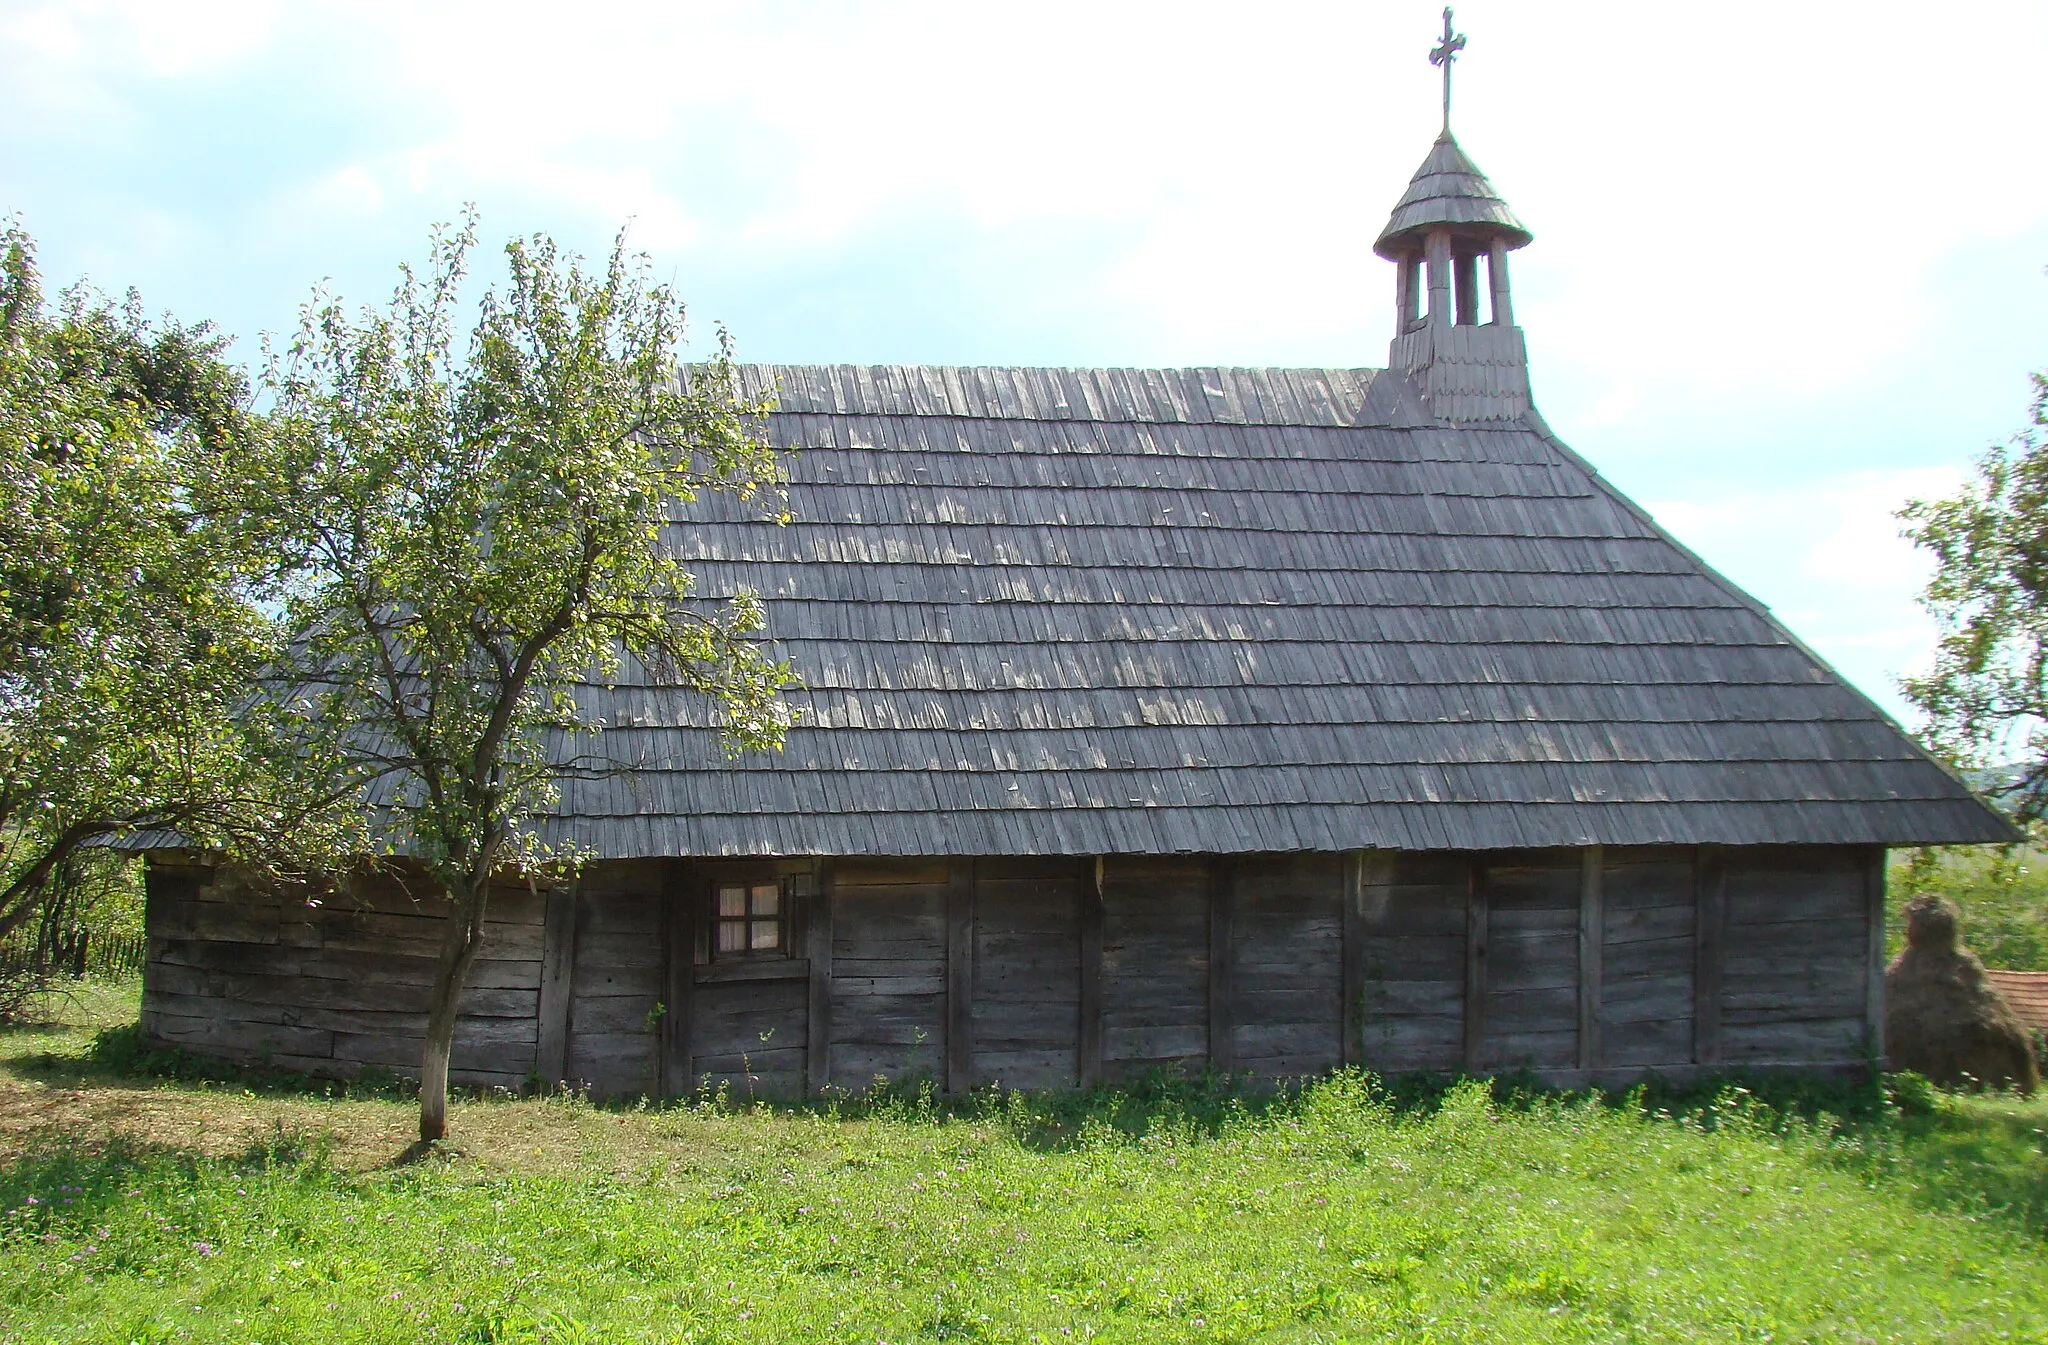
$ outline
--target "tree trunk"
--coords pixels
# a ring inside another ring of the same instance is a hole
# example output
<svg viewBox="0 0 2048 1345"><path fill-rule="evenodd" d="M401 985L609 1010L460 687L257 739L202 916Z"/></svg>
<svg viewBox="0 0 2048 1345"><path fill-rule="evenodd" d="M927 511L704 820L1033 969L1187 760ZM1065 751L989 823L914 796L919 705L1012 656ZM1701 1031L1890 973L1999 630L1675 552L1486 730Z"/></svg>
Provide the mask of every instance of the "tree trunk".
<svg viewBox="0 0 2048 1345"><path fill-rule="evenodd" d="M468 973L482 945L484 917L489 893L489 879L485 876L450 892L451 908L444 931L428 1015L420 1079L420 1138L425 1143L446 1138L448 1077L457 1012Z"/></svg>

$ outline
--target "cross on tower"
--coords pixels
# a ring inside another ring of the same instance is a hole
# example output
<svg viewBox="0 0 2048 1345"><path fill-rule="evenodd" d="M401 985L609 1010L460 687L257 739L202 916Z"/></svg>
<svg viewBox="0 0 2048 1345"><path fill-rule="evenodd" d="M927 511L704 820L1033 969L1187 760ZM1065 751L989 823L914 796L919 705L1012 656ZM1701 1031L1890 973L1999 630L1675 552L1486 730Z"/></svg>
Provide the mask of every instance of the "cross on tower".
<svg viewBox="0 0 2048 1345"><path fill-rule="evenodd" d="M1444 29L1440 43L1429 54L1430 63L1443 69L1443 129L1448 134L1451 91L1452 66L1458 54L1466 45L1466 38L1463 34L1454 32L1452 9L1448 7L1443 10Z"/></svg>

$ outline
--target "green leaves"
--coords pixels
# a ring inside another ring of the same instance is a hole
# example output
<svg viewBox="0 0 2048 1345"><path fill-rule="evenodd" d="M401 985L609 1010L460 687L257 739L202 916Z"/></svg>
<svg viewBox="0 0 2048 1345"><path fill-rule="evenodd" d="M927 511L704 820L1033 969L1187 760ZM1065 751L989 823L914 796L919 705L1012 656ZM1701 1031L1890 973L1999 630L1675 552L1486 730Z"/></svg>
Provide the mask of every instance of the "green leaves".
<svg viewBox="0 0 2048 1345"><path fill-rule="evenodd" d="M82 285L46 303L27 234L11 225L0 240L0 707L0 935L28 913L40 881L72 848L97 838L142 829L172 828L196 843L233 847L272 826L287 795L235 712L255 671L275 653L276 626L260 602L261 557L210 511L212 482L248 448L256 433L242 376L220 358L221 340L207 327L147 321L134 295L118 308Z"/></svg>
<svg viewBox="0 0 2048 1345"><path fill-rule="evenodd" d="M778 746L789 717L778 697L790 671L753 642L764 613L750 595L718 608L695 600L668 514L709 489L771 504L779 498L780 462L752 428L768 407L742 399L723 332L713 359L684 373L677 362L683 307L618 242L603 268L591 271L543 236L507 245L507 282L481 296L465 346L456 331L474 226L436 233L424 272L407 271L389 307L350 316L330 302L307 308L298 335L265 373L274 425L257 471L238 488L288 559L279 576L294 637L290 683L307 760L324 759L382 806L386 843L419 856L454 890L480 882L497 866L547 862L530 820L549 805L564 773L605 769L577 688L626 674L675 693L708 696L720 706L731 750Z"/></svg>
<svg viewBox="0 0 2048 1345"><path fill-rule="evenodd" d="M1932 553L1938 566L1921 599L1940 628L1936 662L1927 676L1903 679L1904 692L1927 715L1929 745L1962 766L1981 769L2021 760L2027 765L2022 778L1998 791L2011 796L2018 816L2032 822L2048 814L2048 437L2048 374L2035 374L2029 428L1979 460L1976 477L1952 498L1911 502L1901 513L1907 536Z"/></svg>

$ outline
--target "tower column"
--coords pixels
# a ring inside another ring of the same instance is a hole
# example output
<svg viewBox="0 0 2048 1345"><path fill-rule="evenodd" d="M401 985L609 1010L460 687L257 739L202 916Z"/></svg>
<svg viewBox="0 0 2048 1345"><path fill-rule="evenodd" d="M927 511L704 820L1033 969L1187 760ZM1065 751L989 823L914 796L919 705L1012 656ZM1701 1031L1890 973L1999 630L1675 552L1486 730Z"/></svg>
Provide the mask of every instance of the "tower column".
<svg viewBox="0 0 2048 1345"><path fill-rule="evenodd" d="M1489 275L1491 290L1491 320L1494 325L1512 326L1514 322L1510 292L1508 266L1508 249L1502 238L1496 237L1489 243Z"/></svg>
<svg viewBox="0 0 2048 1345"><path fill-rule="evenodd" d="M1429 232L1426 238L1426 248L1429 296L1428 320L1431 326L1448 326L1454 321L1452 309L1452 288L1450 235L1448 230L1438 229Z"/></svg>
<svg viewBox="0 0 2048 1345"><path fill-rule="evenodd" d="M1478 325L1477 255L1470 252L1460 252L1454 258L1454 270L1456 285L1456 321L1458 325Z"/></svg>
<svg viewBox="0 0 2048 1345"><path fill-rule="evenodd" d="M1398 336L1413 329L1417 320L1419 304L1420 261L1412 256L1397 261L1395 301L1396 307L1394 333Z"/></svg>

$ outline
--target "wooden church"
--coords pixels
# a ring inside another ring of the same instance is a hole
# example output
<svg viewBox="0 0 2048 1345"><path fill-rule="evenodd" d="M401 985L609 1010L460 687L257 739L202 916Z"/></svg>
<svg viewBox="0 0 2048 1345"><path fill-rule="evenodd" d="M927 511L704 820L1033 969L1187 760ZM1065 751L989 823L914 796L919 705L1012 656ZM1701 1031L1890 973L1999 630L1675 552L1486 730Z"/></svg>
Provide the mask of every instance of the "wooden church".
<svg viewBox="0 0 2048 1345"><path fill-rule="evenodd" d="M601 1093L795 1095L929 1077L941 1088L1083 1086L1157 1068L1291 1078L1352 1064L1379 1071L1530 1069L1560 1084L1741 1067L1861 1068L1880 1058L1885 847L2009 841L2013 831L1748 596L1711 570L1555 437L1534 411L1507 263L1532 237L1446 129L1372 248L1391 265L1396 328L1386 369L1090 369L755 366L746 378L780 398L764 432L792 453L787 526L713 500L676 512L667 535L711 597L752 586L804 684L785 752L726 762L701 707L632 685L583 690L620 774L567 784L545 831L600 855L573 887L500 890L456 1038L455 1079L512 1088L566 1081ZM416 1070L442 909L392 888L319 909L250 890L198 854L151 854L143 1029L162 1043L311 1071Z"/></svg>

